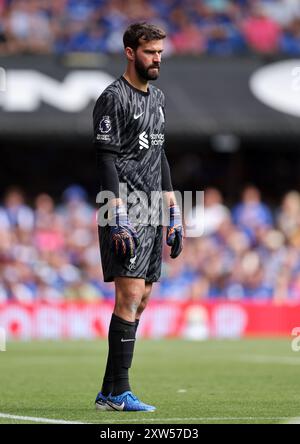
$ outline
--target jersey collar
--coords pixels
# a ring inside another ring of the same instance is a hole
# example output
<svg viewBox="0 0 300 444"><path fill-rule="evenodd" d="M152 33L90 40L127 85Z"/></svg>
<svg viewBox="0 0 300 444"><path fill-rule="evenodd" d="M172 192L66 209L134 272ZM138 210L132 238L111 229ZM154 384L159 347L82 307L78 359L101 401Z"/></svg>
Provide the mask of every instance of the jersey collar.
<svg viewBox="0 0 300 444"><path fill-rule="evenodd" d="M128 85L131 89L140 94L144 96L148 96L150 94L150 90L148 86L148 91L146 92L136 88L132 85L122 76L119 78Z"/></svg>

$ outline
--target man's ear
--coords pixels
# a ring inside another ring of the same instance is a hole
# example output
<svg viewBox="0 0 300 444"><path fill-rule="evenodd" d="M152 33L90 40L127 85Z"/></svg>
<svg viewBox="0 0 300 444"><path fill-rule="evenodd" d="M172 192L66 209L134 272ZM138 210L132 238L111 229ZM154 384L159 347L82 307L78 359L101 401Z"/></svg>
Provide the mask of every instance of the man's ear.
<svg viewBox="0 0 300 444"><path fill-rule="evenodd" d="M135 53L133 49L129 47L126 47L125 49L125 53L128 60L133 61L135 58Z"/></svg>

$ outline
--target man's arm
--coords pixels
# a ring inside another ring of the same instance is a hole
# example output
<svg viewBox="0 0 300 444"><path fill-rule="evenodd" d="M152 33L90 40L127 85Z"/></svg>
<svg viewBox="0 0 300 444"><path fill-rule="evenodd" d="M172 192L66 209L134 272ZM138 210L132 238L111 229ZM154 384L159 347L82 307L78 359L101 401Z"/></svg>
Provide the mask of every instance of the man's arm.
<svg viewBox="0 0 300 444"><path fill-rule="evenodd" d="M117 157L116 153L108 151L97 150L97 176L100 180L100 188L103 190L109 191L113 193L115 197L109 201L108 205L111 207L124 204L119 197L119 179L116 168L115 163Z"/></svg>
<svg viewBox="0 0 300 444"><path fill-rule="evenodd" d="M162 151L161 165L162 175L162 189L164 193L164 197L167 205L169 207L172 205L176 205L176 200L172 185L170 169L169 165L164 149Z"/></svg>
<svg viewBox="0 0 300 444"><path fill-rule="evenodd" d="M175 194L173 190L172 184L169 164L163 149L162 151L161 167L162 173L162 189L164 193L164 198L169 209L169 216L170 218L169 225L167 228L167 234L166 241L168 246L171 246L171 258L175 258L181 253L182 249L183 230L180 209L177 204Z"/></svg>
<svg viewBox="0 0 300 444"><path fill-rule="evenodd" d="M138 243L137 235L135 230L128 220L127 210L119 196L119 179L116 167L116 161L117 157L120 152L122 143L122 135L124 131L124 111L118 98L113 93L105 92L98 100L95 106L93 114L94 128L94 144L96 145L97 165L97 174L101 191L109 191L114 194L114 198L110 199L108 203L109 208L108 213L109 224L111 225L110 230L111 246L115 256L123 259L127 257L131 258L135 256Z"/></svg>

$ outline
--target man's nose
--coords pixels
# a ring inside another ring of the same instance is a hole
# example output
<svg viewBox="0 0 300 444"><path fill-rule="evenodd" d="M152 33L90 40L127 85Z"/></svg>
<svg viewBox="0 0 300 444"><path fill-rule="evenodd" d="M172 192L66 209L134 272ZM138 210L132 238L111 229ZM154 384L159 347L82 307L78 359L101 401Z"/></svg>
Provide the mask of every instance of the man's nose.
<svg viewBox="0 0 300 444"><path fill-rule="evenodd" d="M156 63L160 63L161 59L161 54L159 53L155 53L153 61Z"/></svg>

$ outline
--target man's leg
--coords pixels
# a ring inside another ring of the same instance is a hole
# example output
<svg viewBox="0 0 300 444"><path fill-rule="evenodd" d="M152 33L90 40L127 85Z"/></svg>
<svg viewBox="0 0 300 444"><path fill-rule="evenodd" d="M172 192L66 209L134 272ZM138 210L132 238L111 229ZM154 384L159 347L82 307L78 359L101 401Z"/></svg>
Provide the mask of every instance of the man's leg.
<svg viewBox="0 0 300 444"><path fill-rule="evenodd" d="M145 279L126 277L116 277L115 279L116 295L114 311L113 313L117 316L129 322L135 322L137 310L142 300L142 298L145 292Z"/></svg>
<svg viewBox="0 0 300 444"><path fill-rule="evenodd" d="M109 349L106 367L105 373L102 386L101 392L104 396L108 396L113 390L113 370L112 355L112 351ZM152 283L145 283L145 290L140 303L137 309L135 319L135 335L137 330L140 318L142 313L146 307L149 299L152 288Z"/></svg>
<svg viewBox="0 0 300 444"><path fill-rule="evenodd" d="M125 383L129 388L128 377L128 370L131 366L132 356L134 348L135 334L141 313L145 307L148 298L150 285L145 286L145 281L148 281L148 277L141 279L132 276L139 274L143 276L147 274L147 270L152 251L149 240L155 242L155 232L152 227L142 227L139 232L140 247L137 255L138 259L134 270L130 270L126 266L122 267L117 265L114 259L108 252L110 252L108 239L104 237L106 232L102 230L102 238L99 234L104 281L110 281L112 276L118 276L119 271L122 277L114 278L116 289L116 297L114 310L109 330L109 352L103 385L101 390L98 394L96 400L97 407L101 410L107 410L107 405L116 410L121 410L122 403L125 401L125 406L124 410L140 410L155 411L154 407L142 403L136 398L129 394L122 397ZM121 345L127 344L132 347L131 350L123 350L120 357L120 346L119 349L119 357L116 349ZM120 367L120 362L124 361L125 357L125 364L121 370L121 378L119 373ZM119 335L126 330L127 337ZM119 336L119 340L113 339ZM125 390L125 392L131 392L131 390ZM116 380L116 387L113 381Z"/></svg>
<svg viewBox="0 0 300 444"><path fill-rule="evenodd" d="M140 319L141 315L145 309L149 300L152 288L153 283L145 283L145 291L142 297L141 303L137 309L136 318L137 325Z"/></svg>
<svg viewBox="0 0 300 444"><path fill-rule="evenodd" d="M109 350L105 374L101 391L105 397L111 392L114 396L130 390L128 371L131 365L133 354L136 330L138 323L136 320L136 314L145 292L145 283L144 279L131 278L125 277L119 277L115 279L116 294L115 305L109 329Z"/></svg>

